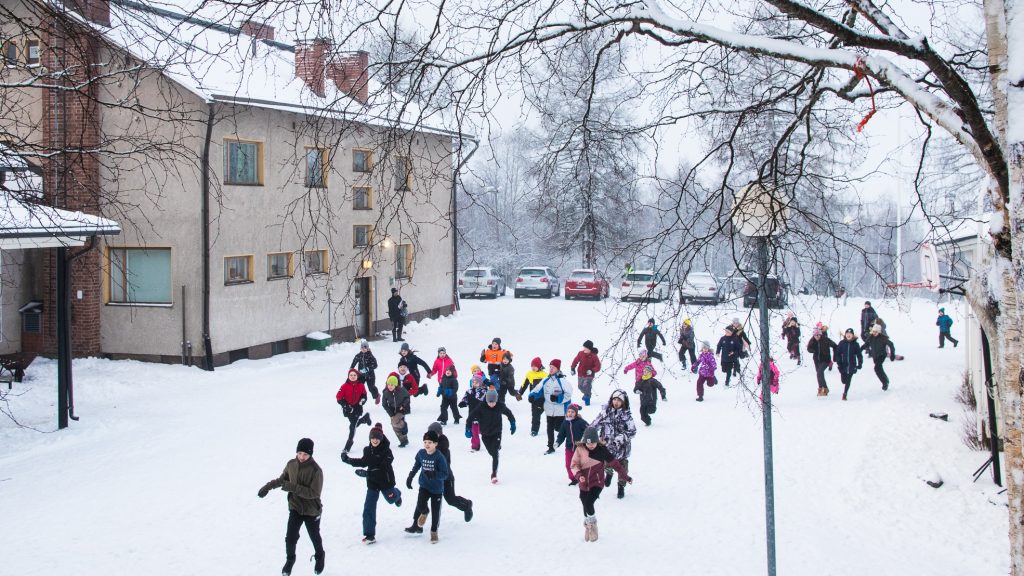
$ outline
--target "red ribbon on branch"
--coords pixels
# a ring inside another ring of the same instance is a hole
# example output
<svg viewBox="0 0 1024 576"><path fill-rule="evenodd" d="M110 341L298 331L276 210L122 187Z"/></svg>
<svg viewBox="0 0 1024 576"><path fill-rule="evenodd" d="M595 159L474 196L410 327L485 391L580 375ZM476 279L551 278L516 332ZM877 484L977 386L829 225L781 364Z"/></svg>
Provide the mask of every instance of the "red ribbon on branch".
<svg viewBox="0 0 1024 576"><path fill-rule="evenodd" d="M875 99L873 90L863 56L858 58L854 65L853 70L857 79L864 79L868 86L871 99L871 103L872 107L870 111L858 124L856 129L858 133L862 131L864 127L877 111L875 103Z"/></svg>

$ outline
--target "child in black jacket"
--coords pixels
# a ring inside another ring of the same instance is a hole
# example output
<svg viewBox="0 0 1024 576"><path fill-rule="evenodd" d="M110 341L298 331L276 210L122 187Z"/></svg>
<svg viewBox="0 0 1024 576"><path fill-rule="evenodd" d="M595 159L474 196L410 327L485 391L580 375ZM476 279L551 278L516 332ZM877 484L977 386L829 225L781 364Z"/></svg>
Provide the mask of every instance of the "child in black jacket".
<svg viewBox="0 0 1024 576"><path fill-rule="evenodd" d="M389 442L384 434L381 423L377 423L369 432L369 445L365 447L361 458L351 458L344 451L341 456L342 461L357 468L366 468L366 470L357 470L356 474L366 478L367 491L363 512L363 544L375 544L376 508L379 497L383 492L386 501L400 507L402 503L401 494L396 487L395 475L392 465L394 458Z"/></svg>
<svg viewBox="0 0 1024 576"><path fill-rule="evenodd" d="M443 377L439 380L439 386L436 395L441 397L440 414L437 421L443 424L447 424L448 418L448 412L450 408L455 424L460 422L461 415L458 409L457 393L459 386L458 380L455 374L454 366L450 366L445 369Z"/></svg>
<svg viewBox="0 0 1024 576"><path fill-rule="evenodd" d="M377 361L370 348L367 340L363 339L360 342L360 351L354 357L350 367L358 370L362 379L369 391L371 396L374 400L375 404L379 405L381 400L380 393L375 384L375 371L378 366Z"/></svg>
<svg viewBox="0 0 1024 576"><path fill-rule="evenodd" d="M505 403L507 394L511 394L514 398L516 395L515 370L511 363L512 359L512 353L506 350L503 355L501 364L499 365L497 383L496 387L499 394L499 402Z"/></svg>
<svg viewBox="0 0 1024 576"><path fill-rule="evenodd" d="M650 415L656 412L658 395L660 393L661 399L666 402L666 390L658 380L653 377L653 368L648 364L644 368L641 380L637 381L633 391L640 395L640 414L642 422L649 427L652 422Z"/></svg>
<svg viewBox="0 0 1024 576"><path fill-rule="evenodd" d="M498 401L498 393L494 390L488 390L485 394L484 401L471 410L467 416L465 433L467 438L472 438L471 424L478 423L481 437L485 448L492 458L491 483L495 485L498 481L496 476L499 462L499 453L501 448L502 420L503 415L509 419L510 427L510 433L514 435L516 430L515 417L505 404Z"/></svg>
<svg viewBox="0 0 1024 576"><path fill-rule="evenodd" d="M566 416L562 423L556 439L556 446L560 446L565 442L565 465L570 481L569 485L572 486L578 483L571 469L571 462L577 442L581 440L584 432L588 425L588 422L578 415L582 408L580 405L573 403L566 408Z"/></svg>

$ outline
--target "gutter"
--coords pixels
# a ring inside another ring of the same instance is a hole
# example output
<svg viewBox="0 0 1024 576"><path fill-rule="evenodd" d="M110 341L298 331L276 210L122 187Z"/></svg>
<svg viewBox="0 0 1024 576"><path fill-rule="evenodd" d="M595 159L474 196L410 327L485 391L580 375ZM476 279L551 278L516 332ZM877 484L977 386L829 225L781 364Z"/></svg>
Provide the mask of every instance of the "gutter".
<svg viewBox="0 0 1024 576"><path fill-rule="evenodd" d="M209 208L210 188L210 164L209 160L213 125L215 101L207 101L208 112L205 135L201 158L201 211L203 284L202 289L202 337L204 349L204 369L208 371L214 371L212 344L210 333L210 252Z"/></svg>
<svg viewBox="0 0 1024 576"><path fill-rule="evenodd" d="M474 148L453 168L453 177L451 187L450 207L452 228L452 255L453 259L452 266L452 283L453 311L459 309L458 285L458 235L459 237L457 210L457 189L458 175L462 169L479 148L479 141L474 138L469 138ZM462 139L460 136L459 140L460 144L459 148L461 151L462 145Z"/></svg>

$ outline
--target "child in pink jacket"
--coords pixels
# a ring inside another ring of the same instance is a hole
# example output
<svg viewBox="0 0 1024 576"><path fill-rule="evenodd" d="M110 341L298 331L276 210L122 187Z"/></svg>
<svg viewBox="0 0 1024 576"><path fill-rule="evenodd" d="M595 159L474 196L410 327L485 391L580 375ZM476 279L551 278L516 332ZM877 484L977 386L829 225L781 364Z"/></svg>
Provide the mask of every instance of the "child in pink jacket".
<svg viewBox="0 0 1024 576"><path fill-rule="evenodd" d="M648 353L646 348L638 348L638 359L632 363L625 366L623 373L628 374L630 370L635 370L635 382L639 382L642 378L646 366L651 367L651 373L652 377L656 377L657 373L648 357Z"/></svg>
<svg viewBox="0 0 1024 576"><path fill-rule="evenodd" d="M772 394L779 394L779 389L780 371L775 362L773 357L769 357L769 366L771 374L770 390ZM757 382L760 383L762 378L762 367L760 364L757 375ZM759 398L763 401L763 388Z"/></svg>

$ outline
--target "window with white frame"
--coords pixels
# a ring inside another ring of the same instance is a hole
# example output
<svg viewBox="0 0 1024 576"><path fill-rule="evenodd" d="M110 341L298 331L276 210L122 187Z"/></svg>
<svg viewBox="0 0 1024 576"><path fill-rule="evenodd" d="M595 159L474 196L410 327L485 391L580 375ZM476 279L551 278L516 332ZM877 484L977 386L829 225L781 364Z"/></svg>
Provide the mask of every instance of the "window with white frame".
<svg viewBox="0 0 1024 576"><path fill-rule="evenodd" d="M411 158L400 156L396 158L395 167L395 189L401 191L407 191L411 189L412 174L411 173L412 165Z"/></svg>
<svg viewBox="0 0 1024 576"><path fill-rule="evenodd" d="M40 45L39 40L34 39L26 41L26 64L30 66L36 66L40 64Z"/></svg>
<svg viewBox="0 0 1024 576"><path fill-rule="evenodd" d="M225 145L225 183L236 185L262 185L263 159L262 161L263 148L262 143L258 142L235 140L226 140Z"/></svg>
<svg viewBox="0 0 1024 576"><path fill-rule="evenodd" d="M224 282L226 285L247 283L253 282L253 258L250 254L240 256L229 256L224 258Z"/></svg>
<svg viewBox="0 0 1024 576"><path fill-rule="evenodd" d="M365 186L355 186L353 189L353 209L358 210L367 210L372 209L372 188Z"/></svg>
<svg viewBox="0 0 1024 576"><path fill-rule="evenodd" d="M292 275L292 253L270 253L267 258L268 279L290 278Z"/></svg>
<svg viewBox="0 0 1024 576"><path fill-rule="evenodd" d="M327 250L312 250L303 252L303 261L305 274L308 275L322 274L327 272Z"/></svg>
<svg viewBox="0 0 1024 576"><path fill-rule="evenodd" d="M307 148L305 156L305 186L311 188L325 188L327 185L327 150L320 148Z"/></svg>
<svg viewBox="0 0 1024 576"><path fill-rule="evenodd" d="M108 273L109 303L140 304L171 304L171 248L118 248L110 247L108 251Z"/></svg>
<svg viewBox="0 0 1024 576"><path fill-rule="evenodd" d="M352 156L353 162L352 167L352 171L356 173L368 173L372 171L372 153L370 150L362 149L352 149Z"/></svg>
<svg viewBox="0 0 1024 576"><path fill-rule="evenodd" d="M355 225L353 228L353 247L368 247L371 243L372 227L369 225Z"/></svg>
<svg viewBox="0 0 1024 576"><path fill-rule="evenodd" d="M413 248L411 244L400 244L396 246L396 269L395 274L396 278L411 278L413 269Z"/></svg>

